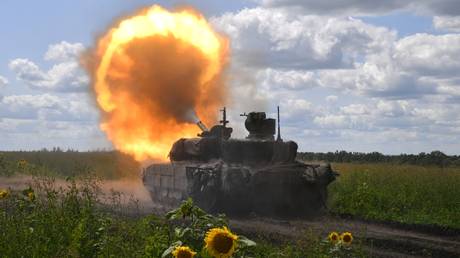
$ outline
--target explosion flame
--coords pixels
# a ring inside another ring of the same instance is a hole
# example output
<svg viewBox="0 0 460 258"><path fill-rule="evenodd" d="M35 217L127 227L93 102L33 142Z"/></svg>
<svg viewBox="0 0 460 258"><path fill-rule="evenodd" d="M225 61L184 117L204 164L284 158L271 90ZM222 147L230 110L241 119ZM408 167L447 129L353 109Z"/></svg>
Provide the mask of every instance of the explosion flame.
<svg viewBox="0 0 460 258"><path fill-rule="evenodd" d="M133 16L122 20L99 39L96 49L90 54L87 66L92 78L92 84L102 116L100 126L117 149L133 155L137 160L153 159L158 160L166 160L170 148L175 140L182 137L193 137L200 131L194 123L198 120L197 115L206 124L212 124L216 122L218 108L223 105L226 95L223 77L228 54L228 40L214 31L201 14L190 9L171 12L156 5L139 12Z"/></svg>

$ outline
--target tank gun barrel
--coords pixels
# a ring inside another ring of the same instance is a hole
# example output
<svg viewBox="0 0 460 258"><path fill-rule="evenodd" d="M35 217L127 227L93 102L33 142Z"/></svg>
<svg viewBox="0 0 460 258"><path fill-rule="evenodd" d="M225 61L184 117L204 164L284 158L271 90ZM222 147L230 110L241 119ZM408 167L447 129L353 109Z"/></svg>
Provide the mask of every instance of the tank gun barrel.
<svg viewBox="0 0 460 258"><path fill-rule="evenodd" d="M202 132L208 132L209 130L204 123L200 120L201 121L199 121L195 124L200 128Z"/></svg>

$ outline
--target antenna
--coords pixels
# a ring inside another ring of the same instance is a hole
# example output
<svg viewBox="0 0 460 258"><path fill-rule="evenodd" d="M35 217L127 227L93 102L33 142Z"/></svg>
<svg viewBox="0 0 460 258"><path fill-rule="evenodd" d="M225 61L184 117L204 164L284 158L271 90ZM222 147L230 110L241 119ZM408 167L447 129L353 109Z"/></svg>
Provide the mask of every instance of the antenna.
<svg viewBox="0 0 460 258"><path fill-rule="evenodd" d="M226 107L222 107L224 108L219 111L222 111L222 120L219 122L224 126L222 127L226 127L226 124L230 123L228 122L230 121L226 120Z"/></svg>
<svg viewBox="0 0 460 258"><path fill-rule="evenodd" d="M277 108L277 122L278 126L277 135L277 141L282 141L280 131L280 110L278 105Z"/></svg>

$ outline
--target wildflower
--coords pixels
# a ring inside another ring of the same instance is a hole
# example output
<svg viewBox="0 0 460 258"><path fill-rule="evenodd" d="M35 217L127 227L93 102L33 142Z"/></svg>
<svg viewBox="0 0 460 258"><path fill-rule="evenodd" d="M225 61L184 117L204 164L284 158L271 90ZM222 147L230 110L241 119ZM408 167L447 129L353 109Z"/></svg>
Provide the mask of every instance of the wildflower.
<svg viewBox="0 0 460 258"><path fill-rule="evenodd" d="M334 244L337 244L335 243L339 242L340 238L340 235L336 232L331 232L328 236L329 241Z"/></svg>
<svg viewBox="0 0 460 258"><path fill-rule="evenodd" d="M22 193L23 195L27 197L30 202L31 200L31 202L35 200L36 196L33 189L30 187L28 188L23 190Z"/></svg>
<svg viewBox="0 0 460 258"><path fill-rule="evenodd" d="M8 197L9 195L9 191L4 189L1 189L0 192L0 199L3 199Z"/></svg>
<svg viewBox="0 0 460 258"><path fill-rule="evenodd" d="M349 232L344 232L344 234L343 232L341 236L340 239L341 237L341 242L347 245L350 245L352 243L353 239L353 237L351 233Z"/></svg>
<svg viewBox="0 0 460 258"><path fill-rule="evenodd" d="M28 162L26 160L22 159L17 162L17 167L20 169L25 169L25 168L28 164Z"/></svg>
<svg viewBox="0 0 460 258"><path fill-rule="evenodd" d="M218 258L226 258L231 257L235 250L238 236L232 233L226 226L222 228L213 228L209 230L206 234L205 241L206 245L205 247L212 256Z"/></svg>
<svg viewBox="0 0 460 258"><path fill-rule="evenodd" d="M181 247L176 247L172 254L175 258L193 258L196 254L196 252L195 252L187 246L179 246Z"/></svg>
<svg viewBox="0 0 460 258"><path fill-rule="evenodd" d="M35 200L35 196L34 192L29 192L27 195L27 196L29 200L30 202L31 200L31 202Z"/></svg>

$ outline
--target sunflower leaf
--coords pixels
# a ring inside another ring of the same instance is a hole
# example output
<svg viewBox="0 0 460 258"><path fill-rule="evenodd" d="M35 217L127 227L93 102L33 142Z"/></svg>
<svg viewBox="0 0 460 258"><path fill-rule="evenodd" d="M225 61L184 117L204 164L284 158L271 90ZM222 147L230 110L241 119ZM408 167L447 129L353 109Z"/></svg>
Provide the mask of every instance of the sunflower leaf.
<svg viewBox="0 0 460 258"><path fill-rule="evenodd" d="M238 235L238 241L239 245L243 247L247 247L256 246L256 242L253 241L244 236L240 235L239 237Z"/></svg>
<svg viewBox="0 0 460 258"><path fill-rule="evenodd" d="M182 245L182 242L181 241L177 241L173 243L163 252L162 257L162 258L166 257L172 253L175 249L177 247Z"/></svg>

